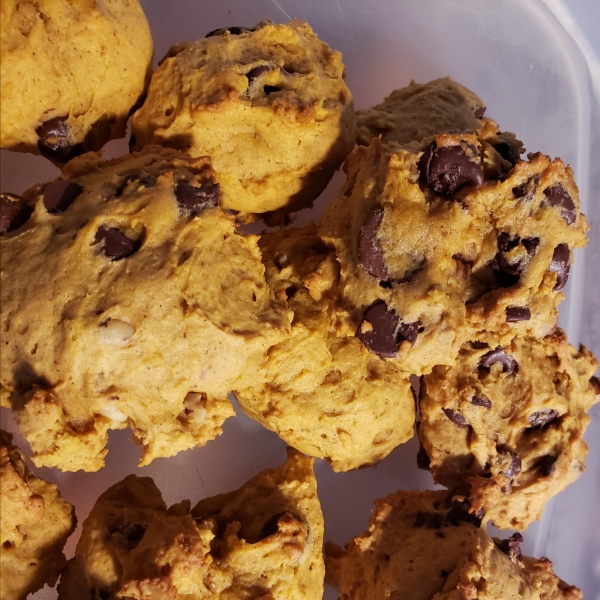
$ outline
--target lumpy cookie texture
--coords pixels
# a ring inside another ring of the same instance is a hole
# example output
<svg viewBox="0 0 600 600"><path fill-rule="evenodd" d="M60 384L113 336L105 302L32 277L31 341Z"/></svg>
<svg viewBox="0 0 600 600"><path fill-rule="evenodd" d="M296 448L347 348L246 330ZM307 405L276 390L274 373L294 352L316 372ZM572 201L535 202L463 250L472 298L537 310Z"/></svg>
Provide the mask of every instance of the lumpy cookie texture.
<svg viewBox="0 0 600 600"><path fill-rule="evenodd" d="M493 343L506 343L516 336L545 337L556 325L557 311L572 259L571 249L585 245L587 222L579 210L579 200L570 167L537 153L525 161L505 158L497 146L501 137L496 125L490 120L476 133L438 134L417 152L374 139L369 147L357 147L346 161L347 180L338 197L325 211L318 231L326 243L334 249L340 265L339 295L335 309L341 331L356 335L371 352L395 361L405 371L417 374L428 373L436 365L452 365L461 344L470 339Z"/></svg>
<svg viewBox="0 0 600 600"><path fill-rule="evenodd" d="M579 600L582 596L578 589L563 582L552 572L552 564L545 558L538 560L522 556L519 545L522 537L516 534L505 540L491 538L479 525L479 519L473 512L465 498L464 490L457 489L452 491L397 492L376 502L375 509L366 532L354 538L344 549L328 542L326 546L326 580L339 590L341 600L381 600L389 598L402 598L408 600L508 600L524 598L531 600Z"/></svg>
<svg viewBox="0 0 600 600"><path fill-rule="evenodd" d="M330 314L331 295L338 278L338 266L332 253L318 236L314 224L302 229L286 230L263 236L260 241L267 280L277 297L287 302L294 315L290 335L269 349L264 384L235 393L239 403L248 414L276 433L289 444L306 453L328 460L336 471L343 471L378 462L397 446L411 438L414 431L415 405L408 376L391 363L369 352L356 337L340 335L333 329Z"/></svg>
<svg viewBox="0 0 600 600"><path fill-rule="evenodd" d="M288 310L276 299L266 283L257 236L243 236L236 230L234 218L218 208L220 187L208 158L193 159L174 150L149 147L141 152L107 162L91 153L73 160L64 168L61 178L28 191L22 201L2 196L2 222L10 222L0 240L2 255L1 285L2 303L2 405L12 407L18 426L33 447L33 460L37 466L57 466L64 470L98 470L104 463L108 429L132 428L135 437L144 447L141 464L205 443L220 434L223 421L234 413L227 392L258 383L268 347L281 340L289 326ZM17 228L11 214L24 215L12 207L21 204L29 217Z"/></svg>
<svg viewBox="0 0 600 600"><path fill-rule="evenodd" d="M36 477L30 472L20 451L12 442L12 436L0 429L0 488L1 500L0 523L0 562L1 596L3 600L22 600L45 585L53 586L67 561L62 551L67 539L75 528L76 522L73 507L60 496L56 486Z"/></svg>
<svg viewBox="0 0 600 600"><path fill-rule="evenodd" d="M429 466L435 481L449 487L467 481L471 483L470 501L476 509L484 508L487 516L497 527L521 529L540 517L546 502L580 476L585 469L586 445L582 437L590 420L587 411L598 400L592 378L598 364L592 354L583 347L578 351L569 344L563 331L558 331L540 341L529 338L518 338L506 346L489 347L479 343L467 343L460 351L456 364L451 367L435 367L431 374L423 377L420 393L421 420L418 431L421 444L429 459Z"/></svg>
<svg viewBox="0 0 600 600"><path fill-rule="evenodd" d="M62 575L59 590L59 600L130 598L140 600L154 598L209 600L214 599L319 599L323 593L324 567L322 555L323 520L312 469L313 461L290 448L287 462L281 467L261 472L236 491L203 500L190 510L189 500L167 508L158 489L150 478L139 478L132 475L109 489L99 498L85 524L75 555Z"/></svg>
<svg viewBox="0 0 600 600"><path fill-rule="evenodd" d="M351 94L344 81L344 68L340 54L321 42L306 23L294 20L287 24L277 25L265 20L252 29L234 27L211 32L208 37L189 44L179 44L171 49L153 76L146 101L133 118L132 128L136 149L152 142L178 148L195 156L210 155L222 185L221 207L241 212L240 219L253 219L253 213L286 212L310 206L355 144L356 128Z"/></svg>
<svg viewBox="0 0 600 600"><path fill-rule="evenodd" d="M56 162L61 163L86 150L98 150L110 139L124 136L129 114L145 91L150 75L153 47L149 26L138 0L79 0L75 2L57 2L53 0L8 0L2 2L1 13L2 17L0 51L2 77L0 87L1 105L0 146L14 150L41 153Z"/></svg>

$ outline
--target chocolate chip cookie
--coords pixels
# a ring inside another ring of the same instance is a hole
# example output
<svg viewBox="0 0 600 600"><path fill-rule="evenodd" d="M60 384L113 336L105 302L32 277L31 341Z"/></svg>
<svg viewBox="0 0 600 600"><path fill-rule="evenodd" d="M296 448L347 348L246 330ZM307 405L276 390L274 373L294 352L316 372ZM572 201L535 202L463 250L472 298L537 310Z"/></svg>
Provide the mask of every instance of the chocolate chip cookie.
<svg viewBox="0 0 600 600"><path fill-rule="evenodd" d="M62 498L55 485L46 482L31 473L18 447L12 444L12 435L0 429L0 486L1 500L0 523L0 572L2 600L22 600L45 585L53 586L67 561L62 551L67 539L76 527L76 521L73 507Z"/></svg>
<svg viewBox="0 0 600 600"><path fill-rule="evenodd" d="M151 143L178 148L195 156L210 155L222 185L221 207L240 211L239 219L253 219L252 213L286 212L310 206L355 144L356 127L351 94L344 81L344 67L340 53L332 50L316 36L306 22L294 20L287 24L277 25L265 20L252 29L235 27L213 31L205 38L189 44L179 44L171 49L153 76L145 103L133 117L132 128L135 149Z"/></svg>
<svg viewBox="0 0 600 600"><path fill-rule="evenodd" d="M435 367L432 373L423 377L420 393L421 421L417 432L435 481L449 487L468 480L471 484L470 502L478 509L485 508L486 516L501 528L522 529L540 517L547 501L584 473L587 447L582 437L590 420L587 411L599 398L593 376L599 362L582 346L579 351L569 344L563 332L559 330L545 339L517 338L510 345L493 347L477 342L467 343L460 351L455 365L451 367Z"/></svg>
<svg viewBox="0 0 600 600"><path fill-rule="evenodd" d="M17 424L32 446L35 465L56 466L64 470L98 470L104 463L108 430L130 427L143 448L141 464L205 443L220 434L223 421L234 412L226 394L259 382L268 347L281 340L290 327L287 307L275 299L266 282L256 235L244 237L236 228L234 218L219 208L220 186L208 158L192 158L174 150L149 147L142 152L106 162L92 152L69 162L58 180L33 188L22 197L2 195L1 282L3 344L1 365L2 403L12 407Z"/></svg>
<svg viewBox="0 0 600 600"><path fill-rule="evenodd" d="M138 0L116 0L65 2L50 0L7 0L2 2L0 57L2 76L0 86L0 145L11 150L40 153L59 164L86 150L98 150L110 139L124 136L129 114L140 100L149 82L153 48L149 26Z"/></svg>
<svg viewBox="0 0 600 600"><path fill-rule="evenodd" d="M238 490L200 501L190 512L190 501L184 501L167 509L152 479L130 476L106 491L98 500L85 524L75 555L62 575L59 590L59 600L79 600L83 598L158 598L208 600L219 598L294 598L310 600L322 597L324 574L322 551L323 521L312 466L314 461L289 448L287 461L283 466L259 473Z"/></svg>
<svg viewBox="0 0 600 600"><path fill-rule="evenodd" d="M397 492L376 502L376 506L367 531L353 539L344 550L328 542L326 546L326 580L338 589L343 600L381 600L392 598L407 600L519 600L579 600L582 596L580 590L561 581L552 571L552 564L546 557L539 560L522 556L519 545L523 537L517 533L505 540L491 538L479 524L479 516L472 512L462 488L451 491Z"/></svg>
<svg viewBox="0 0 600 600"><path fill-rule="evenodd" d="M331 295L338 278L338 266L332 253L318 236L314 224L302 229L285 230L262 236L260 243L268 282L278 298L287 302L294 315L290 335L269 350L265 384L235 393L244 411L277 434L289 444L308 454L326 459L336 471L345 471L378 462L397 446L411 438L414 432L415 405L408 377L394 365L369 352L356 337L340 335L333 329L330 315Z"/></svg>

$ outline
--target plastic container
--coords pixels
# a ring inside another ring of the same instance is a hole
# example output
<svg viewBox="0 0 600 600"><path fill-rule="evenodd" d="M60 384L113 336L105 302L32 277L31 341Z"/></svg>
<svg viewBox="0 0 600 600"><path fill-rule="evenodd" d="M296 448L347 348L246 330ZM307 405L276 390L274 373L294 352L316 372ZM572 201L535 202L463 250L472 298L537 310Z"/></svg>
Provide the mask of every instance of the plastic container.
<svg viewBox="0 0 600 600"><path fill-rule="evenodd" d="M328 0L178 1L144 0L144 6L152 28L156 58L161 58L173 42L196 39L217 27L254 24L265 17L281 23L295 17L308 21L323 40L343 53L347 71L347 81L354 94L357 109L380 102L391 90L408 84L411 79L423 82L448 74L485 99L489 114L504 128L517 133L529 150L560 157L573 167L580 189L583 207L593 225L587 250L578 252L561 309L561 322L573 344L583 341L600 355L600 234L600 201L589 192L600 188L600 167L589 159L600 152L599 124L589 67L576 41L541 0L410 0L398 1ZM239 412L225 423L223 436L204 447L159 460L140 470L136 466L140 454L126 432L111 432L106 468L97 473L64 474L54 469L37 469L40 476L57 483L66 499L75 504L80 526L67 545L67 556L72 555L82 523L100 493L130 473L154 477L169 504L189 497L194 504L200 498L234 489L259 470L284 462L284 442ZM592 410L593 419L586 438L590 447L587 474L548 504L542 520L525 531L524 553L551 558L558 576L582 588L587 599L600 597L600 405ZM375 468L335 475L326 463L315 461L326 525L326 538L342 544L365 528L375 499L398 489L425 489L433 485L429 474L415 468L417 444L415 439L398 448ZM2 191L20 192L35 183L55 177L57 170L43 158L2 151ZM344 176L338 173L313 210L300 213L295 224L304 224L316 216L339 189ZM104 156L111 157L127 152L126 142L120 141L108 145ZM9 411L2 409L2 426L16 433ZM35 600L56 598L56 591L45 589L32 596ZM28 453L28 446L18 434L15 441ZM548 0L557 14L562 3ZM335 591L328 589L324 598L336 598ZM590 10L599 10L589 1Z"/></svg>

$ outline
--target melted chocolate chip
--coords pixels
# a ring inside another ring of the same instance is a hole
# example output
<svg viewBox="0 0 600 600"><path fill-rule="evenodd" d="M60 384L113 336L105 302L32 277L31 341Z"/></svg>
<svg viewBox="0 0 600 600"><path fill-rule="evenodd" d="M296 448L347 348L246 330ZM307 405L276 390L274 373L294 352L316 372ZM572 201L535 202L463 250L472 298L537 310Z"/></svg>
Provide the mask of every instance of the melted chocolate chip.
<svg viewBox="0 0 600 600"><path fill-rule="evenodd" d="M502 232L498 237L497 243L498 245L498 249L502 252L508 252L518 246L520 242L520 236L515 236L511 237L507 232Z"/></svg>
<svg viewBox="0 0 600 600"><path fill-rule="evenodd" d="M281 91L281 88L275 86L269 85L265 85L263 88L264 93L268 96L272 93L278 92Z"/></svg>
<svg viewBox="0 0 600 600"><path fill-rule="evenodd" d="M537 191L539 183L540 177L539 175L535 175L527 181L519 186L513 187L512 191L516 199L517 198L522 198L522 201L526 202L530 202L534 197Z"/></svg>
<svg viewBox="0 0 600 600"><path fill-rule="evenodd" d="M219 184L204 183L199 187L195 187L185 182L181 182L176 186L175 193L178 204L183 211L191 215L197 215L208 208L217 206L220 198L220 188Z"/></svg>
<svg viewBox="0 0 600 600"><path fill-rule="evenodd" d="M361 229L359 239L358 247L360 262L367 272L381 281L388 281L389 277L386 266L381 245L377 236L377 233L383 217L383 209L379 208L374 210L370 217Z"/></svg>
<svg viewBox="0 0 600 600"><path fill-rule="evenodd" d="M20 228L29 218L33 212L33 208L29 206L25 200L18 195L7 193L0 193L0 235Z"/></svg>
<svg viewBox="0 0 600 600"><path fill-rule="evenodd" d="M476 406L480 406L485 408L488 410L490 410L492 406L491 402L486 396L482 395L474 395L470 400L471 403Z"/></svg>
<svg viewBox="0 0 600 600"><path fill-rule="evenodd" d="M451 421L456 425L462 428L466 428L470 427L470 423L459 411L447 408L442 408L443 411L450 421Z"/></svg>
<svg viewBox="0 0 600 600"><path fill-rule="evenodd" d="M522 462L518 454L511 452L511 460L510 464L507 469L503 471L504 475L510 478L512 478L521 472L521 466Z"/></svg>
<svg viewBox="0 0 600 600"><path fill-rule="evenodd" d="M524 540L521 534L517 532L513 534L513 535L506 539L495 542L497 547L505 554L509 557L511 561L522 561L522 553L520 547L520 543Z"/></svg>
<svg viewBox="0 0 600 600"><path fill-rule="evenodd" d="M482 185L484 181L484 174L483 167L480 163L472 161L460 145L439 148L436 143L431 142L420 159L419 166L422 181L436 192L446 195L451 195L463 186L471 182L478 186Z"/></svg>
<svg viewBox="0 0 600 600"><path fill-rule="evenodd" d="M502 347L498 346L497 348L483 355L480 359L479 364L479 368L486 370L490 370L493 365L497 363L501 364L505 373L513 373L518 371L518 364L516 360L510 356L507 355Z"/></svg>
<svg viewBox="0 0 600 600"><path fill-rule="evenodd" d="M270 67L264 65L255 67L249 71L246 75L249 81L249 84L251 84L253 80L257 78L263 74L270 71Z"/></svg>
<svg viewBox="0 0 600 600"><path fill-rule="evenodd" d="M52 214L56 214L64 212L83 191L83 189L79 184L65 180L60 179L49 183L43 189L43 203L47 211Z"/></svg>
<svg viewBox="0 0 600 600"><path fill-rule="evenodd" d="M537 248L539 244L539 238L525 238L521 240L521 241L527 252L527 254L531 256L535 255Z"/></svg>
<svg viewBox="0 0 600 600"><path fill-rule="evenodd" d="M572 198L562 185L556 184L544 190L544 194L546 197L550 206L559 206L563 208L561 211L561 215L566 222L569 225L575 222L576 218L576 208Z"/></svg>
<svg viewBox="0 0 600 600"><path fill-rule="evenodd" d="M552 409L547 409L532 413L529 417L528 420L532 428L541 428L553 421L558 417L558 412Z"/></svg>
<svg viewBox="0 0 600 600"><path fill-rule="evenodd" d="M415 523L415 527L420 528L424 528L436 530L442 528L442 521L437 513L423 512L419 511L416 516Z"/></svg>
<svg viewBox="0 0 600 600"><path fill-rule="evenodd" d="M112 228L100 227L97 232L95 238L95 243L102 243L102 250L106 257L112 260L119 260L128 257L137 251L141 244L138 242L129 238L117 228Z"/></svg>
<svg viewBox="0 0 600 600"><path fill-rule="evenodd" d="M64 117L56 117L41 124L36 130L38 137L38 147L41 153L47 157L61 162L65 162L82 153L84 149L79 145L75 144L73 136L66 116Z"/></svg>
<svg viewBox="0 0 600 600"><path fill-rule="evenodd" d="M369 351L383 358L393 358L397 356L401 341L407 340L413 345L416 338L419 326L415 323L402 323L396 312L392 309L388 309L386 304L379 299L367 309L364 315L364 320L355 335Z"/></svg>
<svg viewBox="0 0 600 600"><path fill-rule="evenodd" d="M480 119L484 116L487 107L485 106L475 108L473 113L475 118Z"/></svg>
<svg viewBox="0 0 600 600"><path fill-rule="evenodd" d="M417 468L424 470L429 470L430 466L430 459L426 452L424 448L420 448L417 454Z"/></svg>
<svg viewBox="0 0 600 600"><path fill-rule="evenodd" d="M493 145L494 149L498 152L503 159L510 163L514 166L519 158L514 155L511 145L505 140L501 140L501 141Z"/></svg>
<svg viewBox="0 0 600 600"><path fill-rule="evenodd" d="M592 376L590 379L590 384L595 394L596 395L600 395L600 380L597 376Z"/></svg>
<svg viewBox="0 0 600 600"><path fill-rule="evenodd" d="M531 312L529 308L525 307L514 306L512 307L506 307L506 319L507 323L515 322L526 321L530 320L531 316Z"/></svg>
<svg viewBox="0 0 600 600"><path fill-rule="evenodd" d="M547 455L537 461L536 466L540 472L542 476L548 476L552 474L556 470L556 466L557 456Z"/></svg>
<svg viewBox="0 0 600 600"><path fill-rule="evenodd" d="M233 27L215 29L204 36L207 38L215 36L220 36L225 35L228 31L232 35L239 35L243 33L251 32L254 30L249 28L232 26Z"/></svg>
<svg viewBox="0 0 600 600"><path fill-rule="evenodd" d="M567 244L560 244L555 248L549 268L549 272L555 272L557 276L557 280L553 289L556 291L560 290L566 285L568 278L570 267L569 261L570 259L570 252Z"/></svg>

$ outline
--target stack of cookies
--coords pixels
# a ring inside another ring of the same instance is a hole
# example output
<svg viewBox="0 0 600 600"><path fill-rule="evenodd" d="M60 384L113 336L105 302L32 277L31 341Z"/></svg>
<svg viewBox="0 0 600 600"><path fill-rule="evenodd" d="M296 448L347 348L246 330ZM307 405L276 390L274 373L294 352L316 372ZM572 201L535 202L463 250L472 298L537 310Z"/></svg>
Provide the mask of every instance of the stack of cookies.
<svg viewBox="0 0 600 600"><path fill-rule="evenodd" d="M0 398L30 445L34 466L92 472L104 467L109 430L130 428L142 451L140 466L210 442L234 413L231 392L243 410L290 445L285 465L259 473L236 492L167 507L152 479L131 475L102 494L85 523L74 557L67 563L61 549L75 526L73 509L53 487L33 475L9 435L2 433L2 600L19 600L60 576L59 599L321 598L325 577L345 599L403 597L419 599L580 598L580 592L554 576L550 560L522 557L519 532L504 540L489 537L485 523L519 531L540 517L546 502L585 470L587 412L600 395L596 360L586 348L574 349L556 323L575 248L585 245L587 227L570 167L539 153L523 158L523 143L485 116L485 102L449 77L396 90L378 106L355 113L342 59L303 22L225 28L171 48L151 77L152 39L138 0L58 4L49 0L13 0L2 7L2 148L43 154L62 168L60 177L21 194L0 194L2 345ZM325 459L338 472L376 464L417 431L421 449L416 459L446 491L398 492L378 502L368 530L342 549L329 543L322 552L324 526L311 457ZM347 181L319 221L300 229L285 228L294 212L311 206L343 162ZM122 136L132 113L131 154L107 161L96 152L110 139ZM261 219L278 229L261 235L247 234L244 225Z"/></svg>

